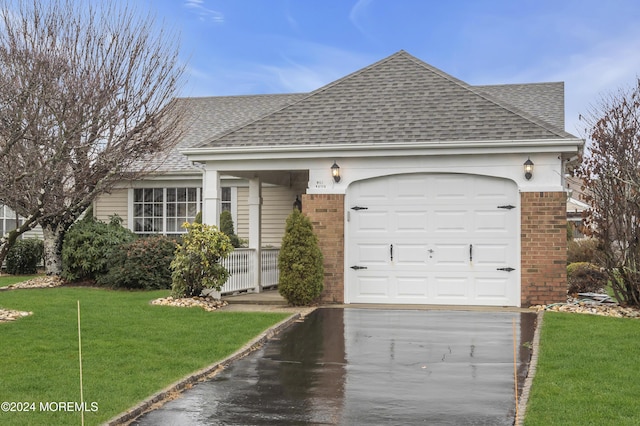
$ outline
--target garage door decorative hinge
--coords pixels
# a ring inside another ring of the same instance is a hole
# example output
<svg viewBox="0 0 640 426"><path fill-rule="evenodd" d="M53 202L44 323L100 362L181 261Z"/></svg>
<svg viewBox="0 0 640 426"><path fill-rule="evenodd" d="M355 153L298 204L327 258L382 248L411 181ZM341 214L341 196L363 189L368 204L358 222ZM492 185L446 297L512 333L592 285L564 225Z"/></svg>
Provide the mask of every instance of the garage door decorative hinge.
<svg viewBox="0 0 640 426"><path fill-rule="evenodd" d="M497 268L497 270L502 271L510 272L515 270L514 268L510 267L507 267L503 268Z"/></svg>
<svg viewBox="0 0 640 426"><path fill-rule="evenodd" d="M365 210L369 208L367 207L355 206L350 209L358 211L361 210Z"/></svg>
<svg viewBox="0 0 640 426"><path fill-rule="evenodd" d="M350 268L356 270L367 269L367 267L365 267L356 265L355 265Z"/></svg>
<svg viewBox="0 0 640 426"><path fill-rule="evenodd" d="M497 208L510 210L516 208L515 206L511 205L500 205L502 206L497 206Z"/></svg>

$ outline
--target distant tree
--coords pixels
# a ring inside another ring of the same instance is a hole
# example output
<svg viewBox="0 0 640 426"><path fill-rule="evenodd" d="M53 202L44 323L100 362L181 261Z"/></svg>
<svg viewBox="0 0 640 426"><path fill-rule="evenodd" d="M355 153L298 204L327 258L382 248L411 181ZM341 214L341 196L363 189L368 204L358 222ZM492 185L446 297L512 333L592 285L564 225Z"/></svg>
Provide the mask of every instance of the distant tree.
<svg viewBox="0 0 640 426"><path fill-rule="evenodd" d="M599 246L609 280L619 301L634 306L640 306L640 79L637 79L633 88L629 90L622 90L601 99L598 105L593 108L585 118L588 125L589 148L577 173L584 181L586 200L591 207L586 216L587 232L599 241Z"/></svg>
<svg viewBox="0 0 640 426"><path fill-rule="evenodd" d="M60 274L62 241L65 233L97 196L111 190L117 181L134 178L148 171L144 159L165 151L178 141L182 116L174 99L184 69L178 62L177 39L157 26L154 19L118 2L86 2L77 0L0 0L0 162L0 203L7 205L25 219L13 233L0 237L0 263L4 257L11 241L40 223L44 232L45 268L47 274Z"/></svg>

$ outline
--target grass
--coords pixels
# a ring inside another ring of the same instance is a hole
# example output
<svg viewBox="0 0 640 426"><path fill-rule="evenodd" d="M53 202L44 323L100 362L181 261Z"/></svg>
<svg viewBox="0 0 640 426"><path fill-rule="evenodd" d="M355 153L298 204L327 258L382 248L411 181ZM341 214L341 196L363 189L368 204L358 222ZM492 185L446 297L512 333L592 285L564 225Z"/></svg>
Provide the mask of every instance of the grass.
<svg viewBox="0 0 640 426"><path fill-rule="evenodd" d="M0 412L0 425L46 424L80 424L80 412L41 412L39 404L50 402L80 402L77 315L77 301L80 301L81 310L84 398L89 408L94 401L98 411L85 412L85 424L100 424L177 380L231 354L261 332L285 318L287 314L267 313L216 312L210 313L198 308L179 308L150 305L149 300L168 295L167 291L131 292L86 288L61 288L1 291L0 307L33 312L31 316L9 323L0 323L0 402L7 401L35 403L36 412Z"/></svg>
<svg viewBox="0 0 640 426"><path fill-rule="evenodd" d="M524 424L528 426L557 424L568 425L640 425L640 370L638 364L640 353L640 320L551 312L545 314L541 337L541 347L537 370L532 387Z"/></svg>
<svg viewBox="0 0 640 426"><path fill-rule="evenodd" d="M0 288L3 287L13 284L31 279L36 277L39 275L2 275L4 276L0 276Z"/></svg>

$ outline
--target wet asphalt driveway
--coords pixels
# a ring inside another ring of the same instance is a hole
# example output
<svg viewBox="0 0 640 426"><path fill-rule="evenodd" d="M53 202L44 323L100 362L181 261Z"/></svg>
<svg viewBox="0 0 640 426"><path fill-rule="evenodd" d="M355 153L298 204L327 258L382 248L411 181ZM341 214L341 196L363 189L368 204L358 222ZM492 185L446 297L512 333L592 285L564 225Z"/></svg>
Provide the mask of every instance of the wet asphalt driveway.
<svg viewBox="0 0 640 426"><path fill-rule="evenodd" d="M135 425L374 425L378 424L481 425L513 425L515 415L514 372L514 327L516 336L516 356L520 390L527 372L536 318L535 313L349 309L317 309L302 322L295 324L252 354L235 362L212 379L198 384L174 400L138 419Z"/></svg>

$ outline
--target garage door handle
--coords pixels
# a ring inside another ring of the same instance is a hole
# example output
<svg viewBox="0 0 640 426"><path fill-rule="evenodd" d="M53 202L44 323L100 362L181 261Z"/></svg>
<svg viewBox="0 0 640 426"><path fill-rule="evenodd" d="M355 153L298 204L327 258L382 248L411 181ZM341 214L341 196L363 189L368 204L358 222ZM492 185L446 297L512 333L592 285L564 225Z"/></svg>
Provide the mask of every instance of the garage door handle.
<svg viewBox="0 0 640 426"><path fill-rule="evenodd" d="M393 244L391 244L390 247L390 260L393 261Z"/></svg>
<svg viewBox="0 0 640 426"><path fill-rule="evenodd" d="M473 246L471 243L469 246L469 261L472 262L473 260Z"/></svg>

